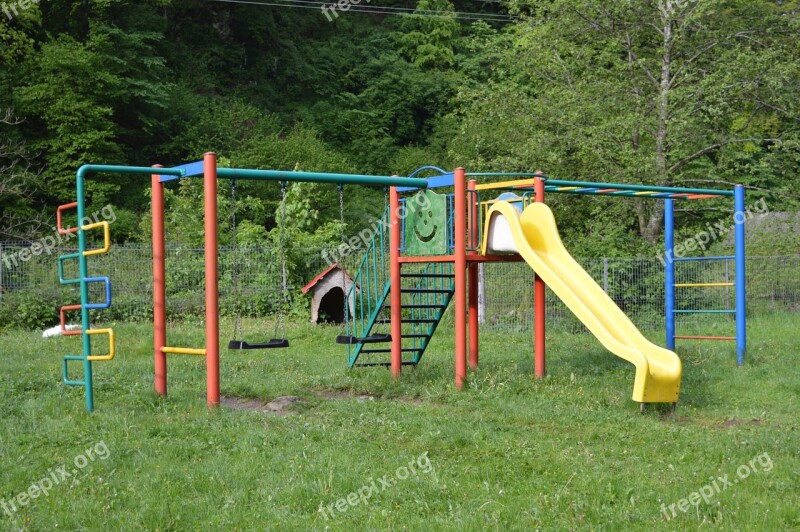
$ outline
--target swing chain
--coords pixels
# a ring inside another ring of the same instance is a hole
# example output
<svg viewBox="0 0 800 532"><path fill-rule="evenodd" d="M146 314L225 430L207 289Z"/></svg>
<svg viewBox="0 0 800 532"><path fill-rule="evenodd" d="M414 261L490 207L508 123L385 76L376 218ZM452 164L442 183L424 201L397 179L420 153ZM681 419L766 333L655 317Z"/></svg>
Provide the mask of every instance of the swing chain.
<svg viewBox="0 0 800 532"><path fill-rule="evenodd" d="M344 268L342 264L338 264L341 273L342 281L342 289L345 296L343 300L343 314L346 326L346 334L350 334L349 313L349 292L346 285L346 276ZM339 201L340 223L340 236L341 244L346 245L344 209L344 204L343 191L344 187L342 183L338 183Z"/></svg>
<svg viewBox="0 0 800 532"><path fill-rule="evenodd" d="M281 296L278 308L278 323L276 327L276 336L279 330L280 332L279 338L285 338L284 317L283 308L288 300L288 287L285 254L285 246L286 208L287 182L282 180L281 185L281 216L279 232L279 248L281 275Z"/></svg>
<svg viewBox="0 0 800 532"><path fill-rule="evenodd" d="M235 316L233 336L234 339L241 338L241 328L240 295L239 265L236 210L237 210L236 195L236 180L230 180L231 190L231 219L233 236L233 273L234 291L236 299L234 302L235 310Z"/></svg>

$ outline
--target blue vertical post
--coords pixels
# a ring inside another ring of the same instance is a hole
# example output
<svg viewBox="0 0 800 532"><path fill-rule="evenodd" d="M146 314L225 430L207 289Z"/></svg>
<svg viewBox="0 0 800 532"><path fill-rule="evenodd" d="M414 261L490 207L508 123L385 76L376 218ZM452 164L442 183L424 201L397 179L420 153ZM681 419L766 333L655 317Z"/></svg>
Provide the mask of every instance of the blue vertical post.
<svg viewBox="0 0 800 532"><path fill-rule="evenodd" d="M664 199L665 247L665 307L666 329L666 345L668 349L675 350L675 315L674 310L675 306L674 257L674 214L673 199Z"/></svg>
<svg viewBox="0 0 800 532"><path fill-rule="evenodd" d="M736 331L736 345L737 363L740 367L743 363L746 349L746 313L745 260L745 197L743 185L736 185L734 189L735 265L735 309Z"/></svg>

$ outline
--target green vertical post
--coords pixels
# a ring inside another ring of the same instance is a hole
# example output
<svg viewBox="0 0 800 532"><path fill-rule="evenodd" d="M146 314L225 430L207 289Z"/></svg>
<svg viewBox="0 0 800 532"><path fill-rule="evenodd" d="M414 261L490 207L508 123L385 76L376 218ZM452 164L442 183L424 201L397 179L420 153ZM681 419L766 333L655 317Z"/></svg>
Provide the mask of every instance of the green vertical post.
<svg viewBox="0 0 800 532"><path fill-rule="evenodd" d="M87 307L89 300L88 284L85 280L88 276L88 269L87 258L84 254L86 247L86 235L82 228L82 221L85 215L85 203L84 166L77 173L77 226L78 230L79 264L81 310L82 344L86 408L88 412L94 412L92 362L88 359L91 353L91 341L89 333L90 327L90 313Z"/></svg>

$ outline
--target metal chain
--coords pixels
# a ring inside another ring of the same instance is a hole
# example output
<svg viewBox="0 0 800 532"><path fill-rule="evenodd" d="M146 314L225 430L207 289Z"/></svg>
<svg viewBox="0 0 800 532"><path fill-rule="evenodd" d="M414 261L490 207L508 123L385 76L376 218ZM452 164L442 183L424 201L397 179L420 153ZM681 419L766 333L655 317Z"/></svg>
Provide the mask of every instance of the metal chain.
<svg viewBox="0 0 800 532"><path fill-rule="evenodd" d="M279 232L279 247L281 274L282 291L280 303L278 309L278 316L279 320L276 329L276 335L279 329L281 339L285 338L284 318L283 307L288 301L288 287L285 254L285 246L286 208L287 182L281 181L281 218Z"/></svg>
<svg viewBox="0 0 800 532"><path fill-rule="evenodd" d="M240 293L239 266L237 228L236 212L237 208L236 203L236 181L231 179L231 213L233 236L233 270L234 292L236 299L234 302L235 312L235 316L233 336L233 340L242 340L241 331Z"/></svg>
<svg viewBox="0 0 800 532"><path fill-rule="evenodd" d="M349 306L348 301L349 292L346 285L346 276L344 268L342 264L338 264L341 273L342 281L342 290L344 294L343 305L344 316L346 327L346 334L350 334L349 315ZM343 201L343 184L338 184L339 196L340 226L340 235L341 243L346 245L345 232L344 206Z"/></svg>

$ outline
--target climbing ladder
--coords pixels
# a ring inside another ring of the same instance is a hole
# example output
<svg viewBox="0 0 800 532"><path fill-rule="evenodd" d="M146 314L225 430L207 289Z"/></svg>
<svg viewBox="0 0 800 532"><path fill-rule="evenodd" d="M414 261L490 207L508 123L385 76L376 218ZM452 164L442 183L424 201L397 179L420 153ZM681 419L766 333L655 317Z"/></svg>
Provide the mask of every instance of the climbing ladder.
<svg viewBox="0 0 800 532"><path fill-rule="evenodd" d="M408 271L401 273L402 335L401 351L403 356L402 364L415 366L419 363L455 292L453 264L449 262L425 264L419 271ZM346 297L351 317L348 321L343 335L363 338L384 334L390 328L390 291L387 230L389 213L387 209L360 263ZM387 335L387 341L382 343L373 342L348 344L348 366L390 366L391 346Z"/></svg>
<svg viewBox="0 0 800 532"><path fill-rule="evenodd" d="M109 223L104 221L68 228L63 227L63 212L79 207L77 201L57 207L57 230L60 235L78 234L78 252L61 255L58 260L58 276L60 285L79 285L81 304L63 306L60 310L60 323L62 336L82 336L82 355L67 354L63 358L62 374L64 383L71 386L84 386L86 391L86 406L89 411L93 411L92 362L113 360L115 356L115 338L113 328L94 329L91 327L90 310L100 310L110 308L112 299L111 280L108 276L88 277L87 257L108 253L111 244ZM103 229L103 248L86 250L86 231ZM93 354L91 336L106 335L108 339L108 352L104 354ZM105 296L103 303L90 303L89 287L91 283L103 283ZM77 330L66 330L67 312L81 311L81 328ZM81 361L83 365L83 380L73 380L69 378L68 366L70 361ZM78 260L78 277L70 279L65 278L64 260ZM79 223L83 213L78 210Z"/></svg>

